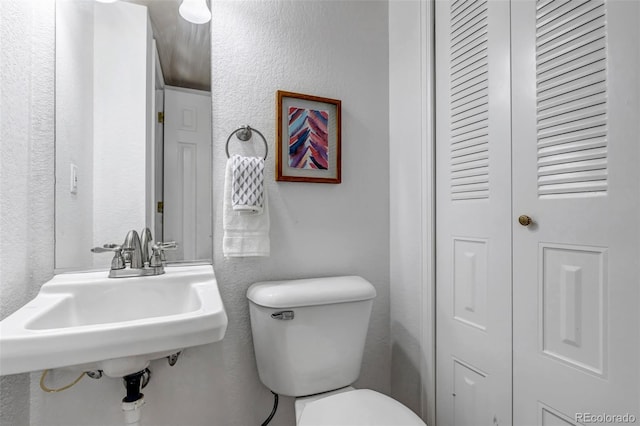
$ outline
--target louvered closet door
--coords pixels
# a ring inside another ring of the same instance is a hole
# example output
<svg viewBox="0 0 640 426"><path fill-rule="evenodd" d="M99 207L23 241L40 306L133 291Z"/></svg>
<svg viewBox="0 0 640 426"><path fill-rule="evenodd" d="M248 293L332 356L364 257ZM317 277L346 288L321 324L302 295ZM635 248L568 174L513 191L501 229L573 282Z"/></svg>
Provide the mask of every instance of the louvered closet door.
<svg viewBox="0 0 640 426"><path fill-rule="evenodd" d="M639 63L638 58L640 1L611 1L512 1L513 143L513 317L514 425L563 425L616 423L616 415L631 414L640 422L639 283L640 156ZM535 222L527 227L517 224L517 216L530 215ZM579 417L586 412L602 418Z"/></svg>
<svg viewBox="0 0 640 426"><path fill-rule="evenodd" d="M510 150L509 3L501 1L454 0L436 2L436 109L437 131L436 140L437 290L437 362L436 383L437 425L511 425L511 284L510 165Z"/></svg>

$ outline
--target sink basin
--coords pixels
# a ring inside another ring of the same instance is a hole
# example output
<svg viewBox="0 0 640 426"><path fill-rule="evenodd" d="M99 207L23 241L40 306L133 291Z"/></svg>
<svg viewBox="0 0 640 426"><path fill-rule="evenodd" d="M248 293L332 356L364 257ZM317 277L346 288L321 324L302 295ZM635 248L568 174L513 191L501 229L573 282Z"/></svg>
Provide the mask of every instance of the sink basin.
<svg viewBox="0 0 640 426"><path fill-rule="evenodd" d="M64 367L85 371L101 370L110 377L121 377L144 369L151 360L165 357L185 348L220 341L224 336L228 321L211 264L210 265L166 266L164 275L115 279L107 277L108 272L71 273L58 275L43 285L38 296L0 323L0 375L12 374Z"/></svg>

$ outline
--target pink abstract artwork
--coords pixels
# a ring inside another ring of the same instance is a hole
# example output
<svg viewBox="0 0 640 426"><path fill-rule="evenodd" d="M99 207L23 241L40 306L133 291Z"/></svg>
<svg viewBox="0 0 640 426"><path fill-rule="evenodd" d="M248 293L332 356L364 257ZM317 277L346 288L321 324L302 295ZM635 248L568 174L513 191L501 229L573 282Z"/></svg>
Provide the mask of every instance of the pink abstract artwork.
<svg viewBox="0 0 640 426"><path fill-rule="evenodd" d="M329 166L328 162L329 146L328 126L329 116L328 111L293 107L289 107L288 115L289 157L289 166L293 168L302 169L316 169L327 170Z"/></svg>

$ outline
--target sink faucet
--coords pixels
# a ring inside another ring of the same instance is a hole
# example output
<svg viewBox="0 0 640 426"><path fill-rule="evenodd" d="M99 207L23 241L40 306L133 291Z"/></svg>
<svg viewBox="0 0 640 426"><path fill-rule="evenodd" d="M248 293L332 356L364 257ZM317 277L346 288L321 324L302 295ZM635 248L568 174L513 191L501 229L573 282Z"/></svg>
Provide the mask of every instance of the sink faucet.
<svg viewBox="0 0 640 426"><path fill-rule="evenodd" d="M138 234L135 230L130 230L127 234L121 249L125 252L125 261L129 263L132 269L142 269L144 266L144 262L142 254L142 249L140 241Z"/></svg>
<svg viewBox="0 0 640 426"><path fill-rule="evenodd" d="M106 244L102 247L96 247L90 250L95 253L114 252L114 256L109 274L109 278L120 278L159 275L164 274L164 268L165 264L164 251L176 249L178 244L174 241L166 242L158 242L152 245L152 254L149 253L149 245L152 240L152 234L148 227L142 230L142 239L134 229L128 232L122 246L115 244Z"/></svg>
<svg viewBox="0 0 640 426"><path fill-rule="evenodd" d="M149 245L153 238L150 229L146 226L142 231L140 236L141 242L141 252L143 264L150 262L150 258Z"/></svg>

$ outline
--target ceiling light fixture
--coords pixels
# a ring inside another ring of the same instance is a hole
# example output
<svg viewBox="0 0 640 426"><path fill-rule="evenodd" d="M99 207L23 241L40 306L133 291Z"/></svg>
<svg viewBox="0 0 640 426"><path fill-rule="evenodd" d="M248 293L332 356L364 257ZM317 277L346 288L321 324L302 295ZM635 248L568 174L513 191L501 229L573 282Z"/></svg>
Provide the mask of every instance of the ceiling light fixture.
<svg viewBox="0 0 640 426"><path fill-rule="evenodd" d="M198 24L204 24L210 21L212 16L210 11L207 5L206 0L183 0L179 8L179 12L182 17L186 20L193 23Z"/></svg>

